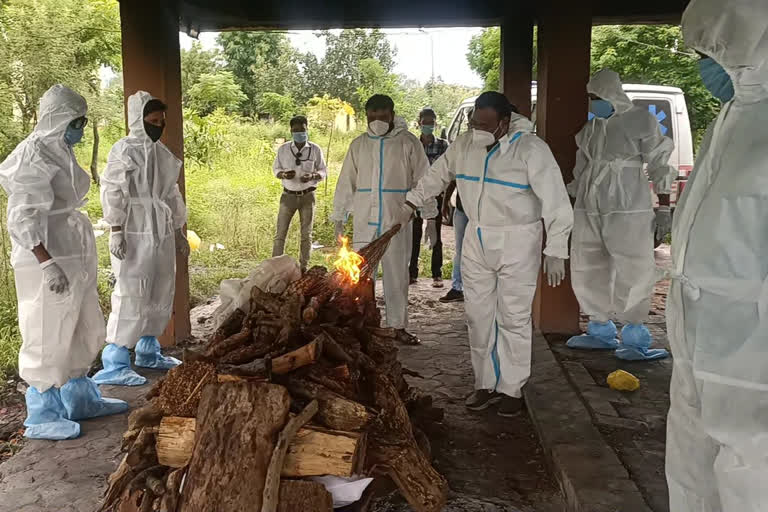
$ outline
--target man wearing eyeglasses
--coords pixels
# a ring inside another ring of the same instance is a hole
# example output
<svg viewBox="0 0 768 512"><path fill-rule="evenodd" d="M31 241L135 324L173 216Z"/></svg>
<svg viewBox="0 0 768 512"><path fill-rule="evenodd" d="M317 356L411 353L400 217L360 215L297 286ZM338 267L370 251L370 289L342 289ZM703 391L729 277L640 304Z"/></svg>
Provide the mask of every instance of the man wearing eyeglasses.
<svg viewBox="0 0 768 512"><path fill-rule="evenodd" d="M282 181L283 188L277 220L272 256L278 256L284 253L286 235L292 219L298 210L301 230L300 265L303 273L307 268L311 250L315 197L314 192L319 182L325 179L327 170L321 148L308 140L307 119L303 116L295 116L290 122L292 141L284 143L278 150L273 169L275 176Z"/></svg>

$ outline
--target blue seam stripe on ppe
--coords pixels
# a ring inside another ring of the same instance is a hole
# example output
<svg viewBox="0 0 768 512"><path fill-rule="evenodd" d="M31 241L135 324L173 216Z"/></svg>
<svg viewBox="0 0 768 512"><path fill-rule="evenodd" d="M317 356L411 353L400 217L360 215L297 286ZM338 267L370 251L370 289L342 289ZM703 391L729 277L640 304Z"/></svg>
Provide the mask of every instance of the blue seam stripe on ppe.
<svg viewBox="0 0 768 512"><path fill-rule="evenodd" d="M381 226L383 214L383 188L382 190L383 182L383 148L384 140L382 137L380 140L380 159L379 182L379 205L378 203L379 210L378 221L377 236L380 236L381 232Z"/></svg>
<svg viewBox="0 0 768 512"><path fill-rule="evenodd" d="M521 137L523 134L523 132L516 132L513 137L510 139L509 144L511 144Z"/></svg>
<svg viewBox="0 0 768 512"><path fill-rule="evenodd" d="M381 136L374 136L367 133L365 134L371 139L378 140L384 138Z"/></svg>
<svg viewBox="0 0 768 512"><path fill-rule="evenodd" d="M484 250L482 238L481 229L479 226L477 229L477 235L482 249Z"/></svg>
<svg viewBox="0 0 768 512"><path fill-rule="evenodd" d="M381 225L378 223L368 222L368 225L371 226L377 226L377 227Z"/></svg>
<svg viewBox="0 0 768 512"><path fill-rule="evenodd" d="M382 192L385 193L406 193L410 190L406 189L382 189Z"/></svg>
<svg viewBox="0 0 768 512"><path fill-rule="evenodd" d="M361 188L357 189L357 192L371 192L372 190L372 188Z"/></svg>
<svg viewBox="0 0 768 512"><path fill-rule="evenodd" d="M529 189L532 187L529 185L525 185L513 182L505 181L493 178L485 178L485 183L490 183L497 184L509 187L521 189Z"/></svg>
<svg viewBox="0 0 768 512"><path fill-rule="evenodd" d="M496 378L496 382L494 386L494 392L498 385L501 375L499 358L498 353L498 323L495 319L494 323L495 333L495 337L494 344L492 348L491 357Z"/></svg>
<svg viewBox="0 0 768 512"><path fill-rule="evenodd" d="M481 179L477 176L474 176L462 174L457 174L456 177L458 179L477 182Z"/></svg>

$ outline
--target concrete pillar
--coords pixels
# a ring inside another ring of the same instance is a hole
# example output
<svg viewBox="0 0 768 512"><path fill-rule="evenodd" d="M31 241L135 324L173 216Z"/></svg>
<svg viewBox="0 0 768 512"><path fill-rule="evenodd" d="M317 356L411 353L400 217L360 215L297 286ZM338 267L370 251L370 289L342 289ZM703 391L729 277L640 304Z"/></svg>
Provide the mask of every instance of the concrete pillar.
<svg viewBox="0 0 768 512"><path fill-rule="evenodd" d="M514 15L510 14L506 15L501 25L501 66L500 73L501 89L511 103L515 105L524 116L531 117L531 91L533 56L533 32L534 20L533 15L530 11L518 10Z"/></svg>
<svg viewBox="0 0 768 512"><path fill-rule="evenodd" d="M169 106L166 115L166 128L161 140L177 157L183 160L183 122L181 100L181 81L178 15L170 4L149 0L120 1L124 90L126 99L138 90L143 90L164 101ZM164 345L172 345L175 341L187 338L191 331L189 315L189 282L188 259L177 255L176 268L176 286L173 316L161 340ZM183 166L178 181L181 194L185 196L185 182Z"/></svg>
<svg viewBox="0 0 768 512"><path fill-rule="evenodd" d="M565 183L571 182L576 150L574 137L587 120L588 104L586 89L590 71L591 13L585 4L568 0L548 0L540 10L538 33L538 67L537 132L549 145L563 173ZM558 288L551 288L541 279L534 305L534 324L546 333L579 333L579 307L568 278Z"/></svg>

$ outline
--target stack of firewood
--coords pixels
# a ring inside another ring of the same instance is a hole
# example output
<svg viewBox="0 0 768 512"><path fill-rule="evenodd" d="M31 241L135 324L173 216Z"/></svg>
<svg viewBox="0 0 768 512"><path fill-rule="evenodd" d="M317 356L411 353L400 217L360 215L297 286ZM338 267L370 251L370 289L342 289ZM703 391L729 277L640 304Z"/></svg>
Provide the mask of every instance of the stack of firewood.
<svg viewBox="0 0 768 512"><path fill-rule="evenodd" d="M183 364L173 370L148 393L149 403L131 414L122 449L127 453L112 476L100 511L226 512L231 511L332 511L332 498L322 485L305 478L320 475L390 477L416 512L439 512L445 504L446 481L430 464L429 444L417 423L441 418L442 411L432 407L431 399L417 393L405 383L392 330L381 328L370 279L366 275L356 284L343 274L315 267L277 296L253 287L249 313L235 309L200 351L185 351ZM365 511L375 485L353 509Z"/></svg>

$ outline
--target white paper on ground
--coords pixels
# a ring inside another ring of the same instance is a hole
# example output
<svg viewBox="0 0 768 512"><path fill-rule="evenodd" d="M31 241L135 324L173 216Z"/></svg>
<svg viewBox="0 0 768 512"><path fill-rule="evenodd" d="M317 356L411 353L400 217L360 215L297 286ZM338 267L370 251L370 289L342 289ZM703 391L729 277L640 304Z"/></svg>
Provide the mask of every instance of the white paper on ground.
<svg viewBox="0 0 768 512"><path fill-rule="evenodd" d="M311 480L322 484L331 495L333 500L333 508L340 508L351 504L361 499L363 493L367 487L373 480L373 478L365 478L357 477L345 478L328 475L326 476L312 477Z"/></svg>

